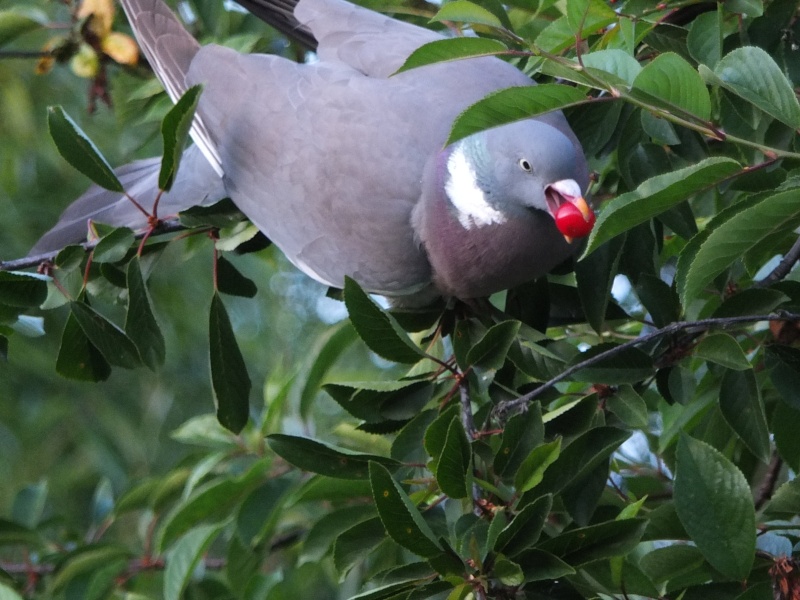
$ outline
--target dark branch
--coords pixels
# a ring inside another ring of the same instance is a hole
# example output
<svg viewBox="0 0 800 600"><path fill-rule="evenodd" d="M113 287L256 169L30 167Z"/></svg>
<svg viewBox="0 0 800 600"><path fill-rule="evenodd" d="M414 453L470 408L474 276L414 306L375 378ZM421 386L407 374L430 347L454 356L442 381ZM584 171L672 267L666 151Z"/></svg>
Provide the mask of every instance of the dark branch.
<svg viewBox="0 0 800 600"><path fill-rule="evenodd" d="M0 59L38 59L54 57L54 53L51 51L15 51L11 50L9 51L4 51L0 52Z"/></svg>
<svg viewBox="0 0 800 600"><path fill-rule="evenodd" d="M755 508L758 510L764 506L772 497L783 463L779 455L777 453L773 455L763 480L759 486L755 500Z"/></svg>
<svg viewBox="0 0 800 600"><path fill-rule="evenodd" d="M660 329L605 351L570 367L532 391L516 399L499 403L494 409L493 413L501 418L508 413L525 407L533 400L558 383L577 372L606 360L628 349L662 337L685 331L699 333L715 328L724 328L736 325L761 321L800 321L800 314L785 312L779 312L769 315L757 315L717 318L710 318L693 321L672 323Z"/></svg>
<svg viewBox="0 0 800 600"><path fill-rule="evenodd" d="M755 287L761 288L770 286L786 277L794 266L800 259L800 236L798 238L791 249L785 254L783 258L773 271L761 280L755 283Z"/></svg>
<svg viewBox="0 0 800 600"><path fill-rule="evenodd" d="M0 261L0 271L10 271L28 268L35 267L45 262L52 262L61 250L34 255L30 255L22 258L5 261ZM169 220L161 221L158 226L152 233L157 234L164 234L182 231L186 231L194 228L188 228L176 220ZM99 240L95 241L79 244L88 252L95 248ZM141 233L136 235L136 239L142 239L147 233Z"/></svg>

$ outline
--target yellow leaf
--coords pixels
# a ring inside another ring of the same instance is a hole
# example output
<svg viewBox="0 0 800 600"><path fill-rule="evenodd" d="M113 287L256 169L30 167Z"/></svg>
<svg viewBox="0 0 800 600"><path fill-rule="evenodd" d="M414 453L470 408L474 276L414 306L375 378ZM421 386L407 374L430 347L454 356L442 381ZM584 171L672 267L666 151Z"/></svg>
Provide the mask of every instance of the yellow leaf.
<svg viewBox="0 0 800 600"><path fill-rule="evenodd" d="M48 73L53 67L55 63L55 59L51 56L46 56L39 59L35 68L35 73L38 75L43 75Z"/></svg>
<svg viewBox="0 0 800 600"><path fill-rule="evenodd" d="M116 32L111 32L101 40L101 47L103 52L119 64L130 65L135 65L138 60L138 48L134 40L129 36L125 34Z"/></svg>
<svg viewBox="0 0 800 600"><path fill-rule="evenodd" d="M108 35L111 31L115 10L113 0L83 0L76 14L79 19L81 19L92 16L89 27L94 34L101 39Z"/></svg>
<svg viewBox="0 0 800 600"><path fill-rule="evenodd" d="M70 61L70 67L74 74L80 77L89 78L94 78L98 72L99 66L99 59L95 51L87 44L81 44L80 48Z"/></svg>

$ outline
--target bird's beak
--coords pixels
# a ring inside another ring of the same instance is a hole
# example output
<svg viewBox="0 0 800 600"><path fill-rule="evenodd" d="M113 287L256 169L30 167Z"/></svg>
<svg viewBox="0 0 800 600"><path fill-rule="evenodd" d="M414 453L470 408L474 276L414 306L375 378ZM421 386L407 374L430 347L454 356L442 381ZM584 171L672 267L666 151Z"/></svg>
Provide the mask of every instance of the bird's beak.
<svg viewBox="0 0 800 600"><path fill-rule="evenodd" d="M553 217L559 230L563 234L566 241L570 243L577 237L583 237L589 234L595 222L595 214L582 195L580 187L573 179L556 181L545 188L545 196L549 211ZM569 209L561 208L568 203L574 207Z"/></svg>

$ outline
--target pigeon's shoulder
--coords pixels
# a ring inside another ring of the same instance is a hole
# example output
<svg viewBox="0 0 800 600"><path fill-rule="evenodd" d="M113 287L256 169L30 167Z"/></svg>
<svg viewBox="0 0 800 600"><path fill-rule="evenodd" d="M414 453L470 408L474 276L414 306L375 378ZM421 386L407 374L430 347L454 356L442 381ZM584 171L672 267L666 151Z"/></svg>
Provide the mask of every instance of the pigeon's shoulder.
<svg viewBox="0 0 800 600"><path fill-rule="evenodd" d="M295 15L299 22L310 30L319 43L317 53L321 60L343 63L371 77L387 77L397 71L411 52L426 43L443 38L435 32L362 8L341 0L300 0L295 10Z"/></svg>

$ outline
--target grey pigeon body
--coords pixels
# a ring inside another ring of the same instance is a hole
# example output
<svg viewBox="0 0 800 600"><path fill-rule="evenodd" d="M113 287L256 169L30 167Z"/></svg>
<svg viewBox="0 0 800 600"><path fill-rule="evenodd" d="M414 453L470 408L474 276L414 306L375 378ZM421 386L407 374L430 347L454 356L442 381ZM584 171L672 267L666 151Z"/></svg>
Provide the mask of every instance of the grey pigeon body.
<svg viewBox="0 0 800 600"><path fill-rule="evenodd" d="M197 147L187 151L173 190L162 199L160 216L227 196L299 269L325 284L341 287L345 276L352 276L367 290L403 301L423 302L439 295L466 298L483 296L539 276L568 257L576 248L557 231L552 214L559 203L579 198L589 182L586 163L576 138L559 112L493 129L447 148L443 147L454 118L469 105L499 88L534 84L524 74L497 58L479 58L429 66L393 75L413 50L442 36L339 0L299 0L294 16L318 42L318 61L303 65L270 55L244 55L216 45L200 47L160 0L121 0L143 50L173 100L194 84L204 85L191 135ZM36 245L34 252L53 250L84 236L86 217L116 225L147 226L143 217L118 196L92 189L67 210L60 223ZM128 191L146 205L156 192L158 161L140 161L119 170ZM242 4L265 5L266 0L248 0Z"/></svg>

